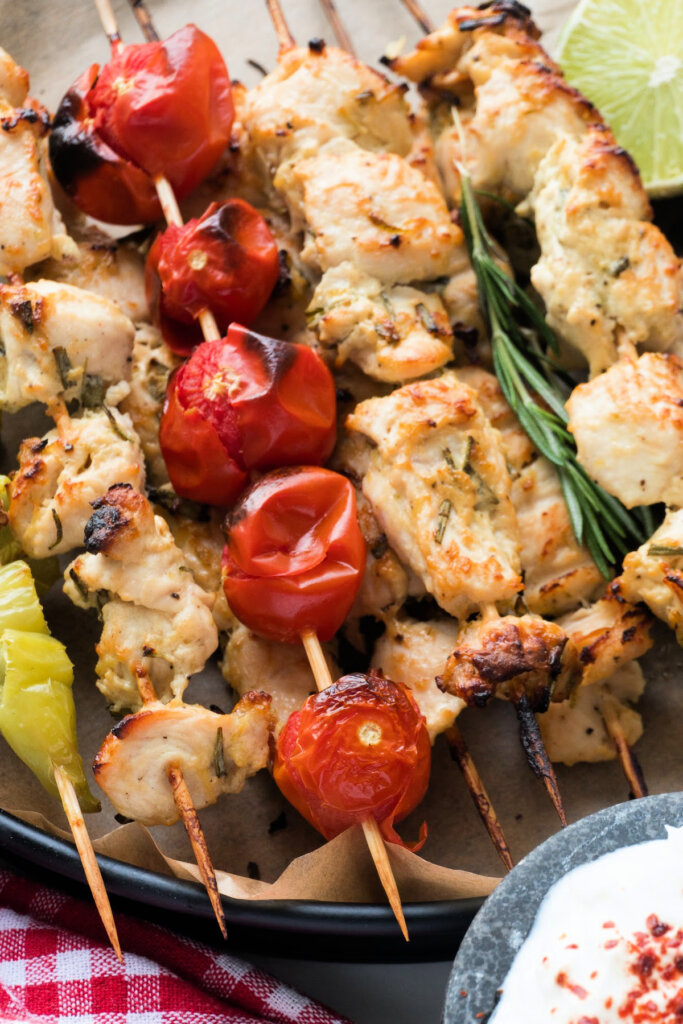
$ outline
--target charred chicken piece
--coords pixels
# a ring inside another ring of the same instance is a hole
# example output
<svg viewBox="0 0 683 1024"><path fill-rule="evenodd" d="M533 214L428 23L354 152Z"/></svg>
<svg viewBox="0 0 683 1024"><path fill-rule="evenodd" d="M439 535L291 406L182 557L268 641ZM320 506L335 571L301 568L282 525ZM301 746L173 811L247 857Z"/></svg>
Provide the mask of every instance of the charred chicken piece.
<svg viewBox="0 0 683 1024"><path fill-rule="evenodd" d="M116 485L94 504L94 511L85 528L85 553L74 560L65 571L65 592L79 607L97 607L103 622L102 636L96 648L99 658L96 668L99 688L114 710L140 708L136 666L144 665L161 700L182 696L190 675L201 670L219 643L212 612L213 599L196 584L165 521L154 514L148 499L128 485Z"/></svg>
<svg viewBox="0 0 683 1024"><path fill-rule="evenodd" d="M631 604L625 598L618 580L608 586L607 595L588 607L581 608L557 620L557 625L561 626L570 638L577 652L582 686L590 685L610 678L615 671L647 652L653 644L651 634L652 618L644 604Z"/></svg>
<svg viewBox="0 0 683 1024"><path fill-rule="evenodd" d="M219 714L199 705L148 703L138 712L123 719L106 738L95 759L93 767L96 780L119 813L144 825L171 825L180 818L168 777L168 770L173 767L181 770L196 809L212 804L223 794L240 792L248 778L268 765L269 743L273 725L269 696L253 691L243 697L230 714Z"/></svg>
<svg viewBox="0 0 683 1024"><path fill-rule="evenodd" d="M521 617L511 616L473 621L464 625L459 634L457 643L436 683L440 689L459 698L469 705L483 707L494 696L503 697L517 704L524 697L529 710L540 712L545 711L551 701L565 701L579 681L576 651L564 630L558 625L535 616L526 615Z"/></svg>
<svg viewBox="0 0 683 1024"><path fill-rule="evenodd" d="M94 393L100 396L109 385L118 385L130 377L134 330L133 325L114 304L103 298L69 285L42 280L23 285L0 285L0 407L13 412L36 401L47 403L77 399L86 404Z"/></svg>
<svg viewBox="0 0 683 1024"><path fill-rule="evenodd" d="M67 416L60 418L58 429L49 431L44 438L29 438L22 443L19 453L19 469L12 481L9 514L12 531L26 553L35 558L44 558L52 554L61 554L82 546L84 529L92 513L91 503L115 484L126 483L139 490L144 488L145 477L143 455L129 416L109 408L98 411L86 411L82 417L72 419Z"/></svg>

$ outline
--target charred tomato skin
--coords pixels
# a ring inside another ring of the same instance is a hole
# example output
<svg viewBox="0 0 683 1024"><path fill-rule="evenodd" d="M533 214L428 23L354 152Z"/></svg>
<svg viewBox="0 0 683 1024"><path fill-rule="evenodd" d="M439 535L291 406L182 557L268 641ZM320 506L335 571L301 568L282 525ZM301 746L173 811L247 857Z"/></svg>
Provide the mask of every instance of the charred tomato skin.
<svg viewBox="0 0 683 1024"><path fill-rule="evenodd" d="M203 338L197 317L208 308L213 314L222 333L233 322L249 325L263 309L279 278L279 259L276 241L265 220L257 210L244 200L231 199L220 203L212 203L202 217L189 221L182 227L171 225L157 237L148 254L145 276L146 295L153 322L158 325L167 344L178 354L187 355Z"/></svg>
<svg viewBox="0 0 683 1024"><path fill-rule="evenodd" d="M201 343L170 380L160 426L160 442L173 487L180 496L223 507L231 505L246 483L246 473L251 470L266 470L289 464L324 462L330 456L336 437L336 402L333 378L321 358L310 348L267 338L233 323L224 339Z"/></svg>
<svg viewBox="0 0 683 1024"><path fill-rule="evenodd" d="M71 87L60 103L49 142L50 159L59 184L83 212L108 223L127 224L152 223L162 215L153 179L160 174L169 180L178 198L182 199L206 177L216 164L230 137L234 113L230 82L225 64L214 42L192 24L178 30L165 41L127 46L113 44L111 61L102 67L93 64Z"/></svg>
<svg viewBox="0 0 683 1024"><path fill-rule="evenodd" d="M301 709L290 716L278 739L273 776L284 797L328 840L353 825L374 817L388 841L406 845L395 832L393 825L409 814L423 799L428 786L431 758L431 746L424 719L409 689L374 672L367 675L358 673L345 676L326 689L308 698ZM424 825L420 841L410 848L418 849L427 837Z"/></svg>
<svg viewBox="0 0 683 1024"><path fill-rule="evenodd" d="M161 217L161 209L154 185L147 174L115 152L97 133L86 109L85 97L97 77L99 65L92 65L71 87L62 100L55 116L49 140L49 153L51 165L59 184L82 212L108 223L127 224L151 223Z"/></svg>
<svg viewBox="0 0 683 1024"><path fill-rule="evenodd" d="M298 643L304 631L314 631L323 642L332 638L346 617L362 583L366 557L366 547L358 523L354 490L347 479L329 470L312 465L269 472L243 494L226 520L227 541L222 560L223 586L229 605L237 617L255 633L277 642Z"/></svg>

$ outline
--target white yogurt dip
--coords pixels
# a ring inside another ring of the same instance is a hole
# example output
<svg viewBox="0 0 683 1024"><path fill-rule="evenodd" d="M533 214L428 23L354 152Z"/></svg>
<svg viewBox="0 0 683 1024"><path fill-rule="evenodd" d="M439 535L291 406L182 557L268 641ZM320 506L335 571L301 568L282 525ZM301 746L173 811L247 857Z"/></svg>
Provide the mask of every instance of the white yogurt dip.
<svg viewBox="0 0 683 1024"><path fill-rule="evenodd" d="M667 828L668 838L622 848L569 872L550 889L540 907L532 929L517 954L503 984L501 999L489 1021L495 1024L683 1024L683 829Z"/></svg>

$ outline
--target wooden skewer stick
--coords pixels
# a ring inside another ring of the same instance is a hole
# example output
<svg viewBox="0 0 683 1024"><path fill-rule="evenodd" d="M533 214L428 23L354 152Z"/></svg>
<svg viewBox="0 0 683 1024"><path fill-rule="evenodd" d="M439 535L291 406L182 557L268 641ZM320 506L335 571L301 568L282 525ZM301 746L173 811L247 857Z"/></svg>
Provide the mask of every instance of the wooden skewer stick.
<svg viewBox="0 0 683 1024"><path fill-rule="evenodd" d="M521 741L529 765L536 776L541 779L554 805L563 827L567 826L567 821L555 772L544 745L539 726L526 694L522 693L512 699L516 711L519 724Z"/></svg>
<svg viewBox="0 0 683 1024"><path fill-rule="evenodd" d="M159 41L160 36L156 29L150 13L144 0L129 0L130 5L147 42L154 42Z"/></svg>
<svg viewBox="0 0 683 1024"><path fill-rule="evenodd" d="M109 41L113 46L121 43L121 38L119 33L117 21L109 0L94 0L95 6L97 10L102 26Z"/></svg>
<svg viewBox="0 0 683 1024"><path fill-rule="evenodd" d="M268 11L275 30L279 46L280 53L292 49L296 46L296 42L290 30L286 20L279 0L265 0Z"/></svg>
<svg viewBox="0 0 683 1024"><path fill-rule="evenodd" d="M374 818L369 818L362 823L363 833L382 885L405 940L410 941L399 893L387 852L385 843L378 824ZM302 632L301 637L318 690L322 691L334 683L319 640L315 632Z"/></svg>
<svg viewBox="0 0 683 1024"><path fill-rule="evenodd" d="M477 810L500 857L507 870L512 870L514 863L501 824L481 778L458 726L454 724L445 733L452 759L456 762L464 778Z"/></svg>
<svg viewBox="0 0 683 1024"><path fill-rule="evenodd" d="M523 691L518 693L510 692L510 699L515 707L519 724L521 742L529 765L536 776L541 779L554 805L563 827L567 824L566 817L555 772L547 753L537 721L526 695ZM494 603L486 603L480 607L481 619L485 622L500 618L498 610Z"/></svg>
<svg viewBox="0 0 683 1024"><path fill-rule="evenodd" d="M421 6L417 0L403 0L401 1L416 21L424 33L429 34L436 30L433 23Z"/></svg>
<svg viewBox="0 0 683 1024"><path fill-rule="evenodd" d="M340 47L355 57L355 51L350 37L336 7L335 0L320 0L322 6L331 25L336 38Z"/></svg>
<svg viewBox="0 0 683 1024"><path fill-rule="evenodd" d="M169 766L167 773L167 777L172 788L174 801L181 818L192 847L198 867L218 924L224 939L228 939L224 913L218 888L215 873L208 848L191 795L186 783L181 769L177 766ZM157 700L156 692L146 669L139 665L136 669L137 686L144 705Z"/></svg>
<svg viewBox="0 0 683 1024"><path fill-rule="evenodd" d="M641 766L637 757L628 743L620 722L613 696L603 689L603 693L600 708L607 731L614 743L625 775L630 785L632 795L637 799L648 795L648 789Z"/></svg>
<svg viewBox="0 0 683 1024"><path fill-rule="evenodd" d="M88 884L100 917L118 960L123 963L122 951L111 906L101 873L84 820L73 784L61 767L53 762L52 767L55 780L60 796L65 814L67 818Z"/></svg>

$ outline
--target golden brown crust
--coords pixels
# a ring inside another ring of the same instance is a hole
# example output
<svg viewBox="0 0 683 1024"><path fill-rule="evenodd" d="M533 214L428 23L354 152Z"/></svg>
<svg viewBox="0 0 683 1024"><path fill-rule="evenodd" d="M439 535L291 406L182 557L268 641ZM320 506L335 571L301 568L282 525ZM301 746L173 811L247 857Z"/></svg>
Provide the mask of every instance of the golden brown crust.
<svg viewBox="0 0 683 1024"><path fill-rule="evenodd" d="M565 699L577 677L576 652L567 635L557 624L532 616L507 616L503 618L468 624L462 631L462 639L449 657L443 675L436 681L440 688L459 697L470 705L483 706L494 696L504 696L514 700L523 693L534 711L544 711L551 699L556 701Z"/></svg>

